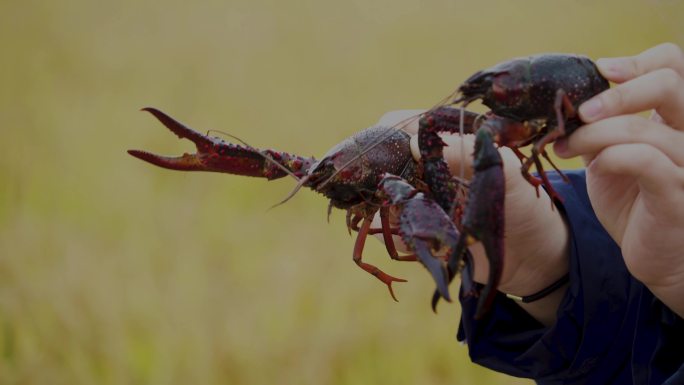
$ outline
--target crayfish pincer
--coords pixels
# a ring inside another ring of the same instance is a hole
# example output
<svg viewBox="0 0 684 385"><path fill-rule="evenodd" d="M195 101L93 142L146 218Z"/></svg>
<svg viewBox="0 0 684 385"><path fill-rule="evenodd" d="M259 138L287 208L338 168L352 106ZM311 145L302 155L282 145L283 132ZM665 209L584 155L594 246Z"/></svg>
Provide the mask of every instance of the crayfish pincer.
<svg viewBox="0 0 684 385"><path fill-rule="evenodd" d="M433 200L399 177L389 174L385 174L379 184L379 196L387 197L388 203L399 210L399 221L398 234L406 246L415 252L415 257L429 270L436 282L438 295L449 300L448 287L449 277L445 264L433 256L433 250L447 249L447 258L457 252L457 246L459 239L459 233L450 216Z"/></svg>
<svg viewBox="0 0 684 385"><path fill-rule="evenodd" d="M449 300L446 260L435 256L443 246L455 250L457 232L444 212L423 193L403 199L391 192L400 186L411 188L411 194L417 194L418 187L425 189L426 183L421 181L418 164L411 155L408 134L398 127L375 126L359 132L335 146L319 160L274 150L261 150L248 146L229 143L220 138L201 134L154 108L144 108L180 138L186 138L195 143L198 152L177 157L166 157L139 150L129 150L130 155L163 168L184 171L208 171L275 179L290 175L299 181L293 193L301 187L307 187L326 196L330 201L328 214L333 207L346 210L347 228L358 232L353 251L353 259L357 265L386 284L395 301L391 283L405 280L388 275L375 266L362 261L362 253L367 235L382 233L389 256L396 260L422 262L433 276L440 296ZM392 236L400 234L414 254L398 255ZM399 228L390 226L390 209L400 210L401 224ZM381 220L381 228L371 228L372 220L378 212ZM475 120L476 114L467 112L468 125ZM378 189L381 181L386 190Z"/></svg>

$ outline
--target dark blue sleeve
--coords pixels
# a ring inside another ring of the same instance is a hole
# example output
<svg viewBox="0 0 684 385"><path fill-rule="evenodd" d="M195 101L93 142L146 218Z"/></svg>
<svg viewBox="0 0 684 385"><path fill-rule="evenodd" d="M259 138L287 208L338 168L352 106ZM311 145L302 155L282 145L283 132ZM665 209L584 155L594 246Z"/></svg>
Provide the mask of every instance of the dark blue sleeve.
<svg viewBox="0 0 684 385"><path fill-rule="evenodd" d="M587 195L584 170L566 172L571 182L566 184L556 173L549 173L553 186L563 198L563 204L558 206L570 228L570 251L569 262L570 284L557 312L557 322L549 327L544 327L510 299L499 293L489 314L482 320L474 320L477 298L467 297L461 299L463 311L457 339L467 341L470 357L474 362L497 371L520 377L534 378L539 384L600 384L661 383L678 369L684 360L684 322L659 301L639 282L630 275L625 266L619 246L613 241L595 217Z"/></svg>

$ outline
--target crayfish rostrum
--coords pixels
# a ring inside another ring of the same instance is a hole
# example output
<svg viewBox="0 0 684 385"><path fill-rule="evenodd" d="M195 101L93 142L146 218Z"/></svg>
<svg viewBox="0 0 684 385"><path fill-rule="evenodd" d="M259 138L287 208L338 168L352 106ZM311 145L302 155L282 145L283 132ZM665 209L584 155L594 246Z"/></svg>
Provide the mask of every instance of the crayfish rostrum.
<svg viewBox="0 0 684 385"><path fill-rule="evenodd" d="M510 147L520 157L522 175L537 188L542 185L556 201L560 200L547 178L541 164L540 155L550 161L544 149L545 145L561 137L569 135L581 124L576 111L580 103L609 87L589 58L574 55L546 54L508 61L474 74L458 88L459 97L444 105L440 105L420 115L418 137L421 159L417 163L412 157L409 144L410 137L399 125L392 127L375 126L359 132L335 146L319 160L273 150L260 150L249 146L229 143L219 138L201 134L154 108L145 108L180 138L187 138L195 143L198 152L177 157L165 157L138 150L129 150L131 155L158 166L181 171L210 171L275 179L290 175L299 180L296 188L307 187L326 196L330 201L329 212L333 206L347 211L347 228L358 232L352 258L360 267L386 284L393 298L392 282L404 282L361 260L363 248L368 234L382 234L389 255L395 260L420 261L428 270L438 286L432 299L433 310L440 297L450 301L448 285L458 271L462 272L463 293L480 295L476 318L484 315L494 299L504 265L504 185L503 162L497 150L500 145ZM443 132L475 133L474 172L467 194L460 194L466 183L451 174L443 157L444 143L438 134ZM490 265L488 282L480 294L475 291L472 284L472 258L465 247L476 241L482 242ZM465 105L478 98L492 110L482 115L464 110ZM393 241L393 235L399 236L412 254L399 256ZM527 157L517 148L532 144L531 154ZM381 228L372 228L372 219L379 213ZM528 173L533 163L536 167L539 177Z"/></svg>

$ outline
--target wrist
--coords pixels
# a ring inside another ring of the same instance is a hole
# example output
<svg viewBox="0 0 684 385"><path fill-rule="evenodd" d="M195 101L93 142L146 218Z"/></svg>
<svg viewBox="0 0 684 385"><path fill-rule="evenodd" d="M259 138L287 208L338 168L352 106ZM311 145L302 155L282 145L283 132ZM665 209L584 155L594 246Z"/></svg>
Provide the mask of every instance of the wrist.
<svg viewBox="0 0 684 385"><path fill-rule="evenodd" d="M523 298L538 295L542 298L526 303L516 299L518 305L545 326L551 326L556 320L556 313L569 285L569 228L559 209L552 206L550 198L544 194L540 197L540 201L533 211L513 219L512 228L521 230L521 234L507 234L507 240L514 236L518 241L511 245L507 255L511 256L510 260L516 261L516 265L512 267L510 278L500 286L500 291L504 293L511 299L511 296ZM529 226L531 214L534 218L535 228L544 230L530 231L525 225Z"/></svg>
<svg viewBox="0 0 684 385"><path fill-rule="evenodd" d="M520 307L545 326L550 326L555 323L557 310L569 286L569 260L568 241L566 240L560 248L551 248L545 259L541 253L538 258L528 259L529 263L519 266L516 272L518 279L512 279L509 284L500 288L501 292L505 293L507 297L514 300ZM532 301L523 301L524 298L532 298Z"/></svg>

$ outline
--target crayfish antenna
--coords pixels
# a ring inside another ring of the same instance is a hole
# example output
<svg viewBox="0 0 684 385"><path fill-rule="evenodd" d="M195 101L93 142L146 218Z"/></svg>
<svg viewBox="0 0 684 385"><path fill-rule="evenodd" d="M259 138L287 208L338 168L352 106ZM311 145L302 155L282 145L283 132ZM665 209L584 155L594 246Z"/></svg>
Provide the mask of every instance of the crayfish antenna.
<svg viewBox="0 0 684 385"><path fill-rule="evenodd" d="M305 175L304 177L300 178L297 184L294 188L283 200L278 203L272 206L267 210L270 210L285 203L295 196L296 194L306 182L310 179L310 175Z"/></svg>

